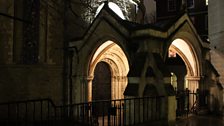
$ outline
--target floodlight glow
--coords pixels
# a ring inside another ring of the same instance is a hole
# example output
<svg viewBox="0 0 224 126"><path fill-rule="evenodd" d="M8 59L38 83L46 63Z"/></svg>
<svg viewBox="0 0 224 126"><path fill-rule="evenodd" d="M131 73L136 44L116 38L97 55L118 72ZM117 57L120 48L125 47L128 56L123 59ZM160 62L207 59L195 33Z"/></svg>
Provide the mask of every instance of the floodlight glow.
<svg viewBox="0 0 224 126"><path fill-rule="evenodd" d="M115 12L118 16L124 20L125 20L124 14L123 14L121 9L120 9L118 5L112 2L109 2L108 4L109 8ZM96 11L96 15L94 16L97 16L103 7L104 5L104 3L100 5Z"/></svg>

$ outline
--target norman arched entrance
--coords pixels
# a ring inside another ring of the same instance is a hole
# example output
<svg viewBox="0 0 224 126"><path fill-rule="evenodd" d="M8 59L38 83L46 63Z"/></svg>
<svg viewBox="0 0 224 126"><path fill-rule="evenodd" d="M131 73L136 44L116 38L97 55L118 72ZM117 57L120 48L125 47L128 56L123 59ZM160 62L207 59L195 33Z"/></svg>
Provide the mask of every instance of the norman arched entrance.
<svg viewBox="0 0 224 126"><path fill-rule="evenodd" d="M101 45L95 52L91 60L89 68L88 79L88 101L97 100L102 100L105 98L95 99L95 92L105 92L102 87L106 87L107 89L110 88L110 93L107 93L111 96L106 99L118 99L124 98L123 93L127 85L127 74L129 70L129 66L127 58L124 52L123 51L117 44L112 41L107 41ZM110 78L109 81L105 78ZM105 84L108 86L103 86L103 84ZM102 78L100 82L99 78ZM101 82L103 79L104 81L105 82ZM97 86L95 88L95 85L99 85ZM96 81L97 79L98 78L98 81Z"/></svg>

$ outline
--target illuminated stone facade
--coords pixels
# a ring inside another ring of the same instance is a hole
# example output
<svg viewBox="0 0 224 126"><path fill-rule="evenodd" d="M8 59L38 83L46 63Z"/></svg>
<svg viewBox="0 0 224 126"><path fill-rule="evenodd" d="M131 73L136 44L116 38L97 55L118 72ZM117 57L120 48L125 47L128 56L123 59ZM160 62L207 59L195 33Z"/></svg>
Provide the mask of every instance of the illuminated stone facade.
<svg viewBox="0 0 224 126"><path fill-rule="evenodd" d="M224 1L220 0L213 1L209 0L208 4L208 8L209 28L209 40L211 44L211 61L212 63L215 67L220 75L219 79L220 83L220 85L218 86L212 86L211 89L211 93L214 97L214 99L222 99L221 102L217 103L217 101L213 100L212 104L218 104L218 108L213 107L212 109L216 111L218 111L223 110L224 96L223 87L224 89L224 64L223 66L224 58L224 46L223 42L224 38L224 32L223 34L224 26L222 22L224 21L223 15L224 16L223 10L224 10L223 5L224 7ZM223 114L223 111L220 113Z"/></svg>
<svg viewBox="0 0 224 126"><path fill-rule="evenodd" d="M57 105L61 105L92 101L94 72L97 64L102 62L107 64L109 69L106 73L112 73L107 77L111 77L110 89L111 99L121 99L127 96L135 97L164 95L173 100L163 104L175 107L175 98L167 91L166 86L171 84L171 72L176 73L184 71L185 74L181 75L181 81L177 81L180 89L184 89L184 77L188 82L187 86L192 92L198 88L205 91L210 89L210 84L214 85L218 83L218 75L215 69L210 66L209 48L209 44L202 41L198 35L189 17L185 14L174 20L170 20L165 23L156 23L148 16L142 17L142 11L139 19L137 11L133 11L133 15L126 10L130 8L126 1L116 1L117 5L122 5L121 9L125 16L129 20L123 20L110 8L106 2L99 14L93 20L88 17L84 16L89 10L85 8L92 7L92 3L73 0L69 2L64 0L40 0L39 2L36 0L31 1L37 10L32 8L31 11L39 12L34 15L29 15L32 20L26 17L25 14L27 8L23 2L31 2L28 0L2 0L0 4L0 23L1 27L0 32L0 65L1 69L0 76L0 102L12 101L43 98L51 98ZM183 62L180 71L174 71L175 65L171 63L170 69L167 63L169 49L174 50ZM146 90L148 85L156 87L151 93ZM93 4L94 8L91 12L91 18L94 14L98 4ZM127 88L136 86L135 90L130 90ZM100 87L98 91L103 91ZM164 114L169 110L164 110ZM146 11L147 14L153 14ZM146 24L150 22L155 24ZM135 6L131 3L130 6ZM174 119L175 117L169 117Z"/></svg>

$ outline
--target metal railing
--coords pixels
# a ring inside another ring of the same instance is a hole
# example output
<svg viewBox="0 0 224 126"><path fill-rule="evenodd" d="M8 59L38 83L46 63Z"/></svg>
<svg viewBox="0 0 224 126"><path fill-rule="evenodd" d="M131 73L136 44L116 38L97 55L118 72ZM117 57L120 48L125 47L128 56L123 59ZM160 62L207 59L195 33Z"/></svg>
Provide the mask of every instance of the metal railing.
<svg viewBox="0 0 224 126"><path fill-rule="evenodd" d="M112 100L96 101L87 103L75 104L72 108L73 113L72 117L78 122L84 124L90 125L111 126L116 126L131 125L140 124L146 122L154 121L163 119L166 117L164 116L162 110L166 109L162 107L164 107L165 97L145 97L141 98L132 98L126 99Z"/></svg>
<svg viewBox="0 0 224 126"><path fill-rule="evenodd" d="M0 123L6 125L11 125L16 124L27 125L37 123L49 122L55 120L56 120L56 107L52 100L48 99L38 99L34 100L18 101L11 102L1 103L0 104Z"/></svg>
<svg viewBox="0 0 224 126"><path fill-rule="evenodd" d="M64 106L57 106L49 99L42 99L22 101L10 102L4 103L0 103L0 118L1 124L10 125L42 125L40 126L47 125L51 126L60 125L72 124L78 125L103 126L121 126L134 125L148 122L153 121L161 120L165 119L164 110L165 110L165 106L163 102L165 102L165 97L150 97L136 98L132 98L113 100L94 101L92 102L82 103Z"/></svg>
<svg viewBox="0 0 224 126"><path fill-rule="evenodd" d="M177 105L177 110L176 112L177 116L183 116L187 115L187 117L189 113L197 114L200 110L200 107L204 107L207 106L208 102L208 98L209 94L205 91L199 91L201 90L193 91L186 90L184 91L177 91L176 95Z"/></svg>

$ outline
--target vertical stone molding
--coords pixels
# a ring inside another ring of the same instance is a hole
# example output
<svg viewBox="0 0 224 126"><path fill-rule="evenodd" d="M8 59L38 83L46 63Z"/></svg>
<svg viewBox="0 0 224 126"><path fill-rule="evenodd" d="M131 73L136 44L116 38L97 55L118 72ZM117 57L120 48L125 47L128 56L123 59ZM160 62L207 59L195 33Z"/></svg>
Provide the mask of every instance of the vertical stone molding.
<svg viewBox="0 0 224 126"><path fill-rule="evenodd" d="M92 101L92 84L93 76L88 76L87 81L88 81L87 86L87 101L90 102Z"/></svg>

